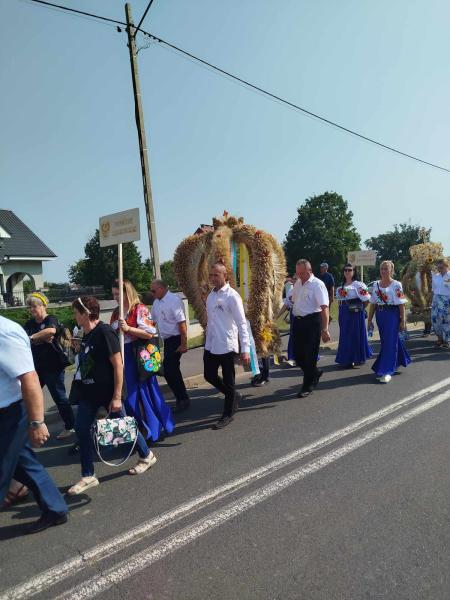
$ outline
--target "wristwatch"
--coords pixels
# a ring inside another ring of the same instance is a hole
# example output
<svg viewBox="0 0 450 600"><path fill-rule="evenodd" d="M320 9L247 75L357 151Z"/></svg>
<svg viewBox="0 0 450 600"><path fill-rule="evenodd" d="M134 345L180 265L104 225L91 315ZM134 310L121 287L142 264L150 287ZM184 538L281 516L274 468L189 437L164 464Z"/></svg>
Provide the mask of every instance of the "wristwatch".
<svg viewBox="0 0 450 600"><path fill-rule="evenodd" d="M38 429L43 423L44 425L44 420L40 421L36 420L31 420L29 424L29 427L33 429Z"/></svg>

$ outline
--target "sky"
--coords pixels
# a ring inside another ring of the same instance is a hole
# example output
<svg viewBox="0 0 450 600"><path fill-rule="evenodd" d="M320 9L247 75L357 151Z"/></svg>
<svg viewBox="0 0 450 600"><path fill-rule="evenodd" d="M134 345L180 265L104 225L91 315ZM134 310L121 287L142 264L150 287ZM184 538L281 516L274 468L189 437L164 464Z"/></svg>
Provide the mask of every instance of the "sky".
<svg viewBox="0 0 450 600"><path fill-rule="evenodd" d="M168 261L181 240L224 210L274 234L281 243L306 198L332 190L344 196L354 214L354 222L363 240L392 229L396 223L408 222L432 227L432 239L443 243L446 254L450 254L449 200L450 175L383 150L254 93L154 42L138 54L160 258ZM284 0L278 3L271 0L154 0L143 28L231 72L327 118L411 154L450 168L450 114L449 39L450 3L446 0ZM0 56L0 208L12 209L59 257L44 266L47 281L67 281L67 268L84 255L84 246L95 230L100 216L129 208L140 207L142 239L138 244L144 258L149 254L126 34L110 26L37 5L27 0L10 0L4 4L0 26L2 49ZM124 3L116 0L59 0L61 4L124 21ZM133 0L132 9L136 24L148 0Z"/></svg>

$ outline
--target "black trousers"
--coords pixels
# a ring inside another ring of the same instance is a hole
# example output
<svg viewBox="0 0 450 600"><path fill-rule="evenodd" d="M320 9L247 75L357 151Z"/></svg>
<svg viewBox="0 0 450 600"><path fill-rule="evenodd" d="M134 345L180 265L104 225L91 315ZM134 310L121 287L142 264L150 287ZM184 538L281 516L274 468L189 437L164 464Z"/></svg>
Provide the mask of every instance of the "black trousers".
<svg viewBox="0 0 450 600"><path fill-rule="evenodd" d="M204 364L204 376L205 380L216 388L225 395L225 399L223 413L224 416L231 416L233 413L233 409L235 401L235 367L234 363L235 353L231 352L224 354L213 354L205 349L203 358ZM222 369L222 378L217 374L220 366Z"/></svg>
<svg viewBox="0 0 450 600"><path fill-rule="evenodd" d="M294 317L294 355L297 365L303 370L304 376L302 390L307 391L311 391L318 375L317 362L320 346L321 332L321 313L314 313L301 318Z"/></svg>
<svg viewBox="0 0 450 600"><path fill-rule="evenodd" d="M176 399L177 404L187 402L189 402L189 398L180 369L180 361L182 354L176 351L181 342L181 335L172 336L164 340L164 354L163 367L166 380Z"/></svg>

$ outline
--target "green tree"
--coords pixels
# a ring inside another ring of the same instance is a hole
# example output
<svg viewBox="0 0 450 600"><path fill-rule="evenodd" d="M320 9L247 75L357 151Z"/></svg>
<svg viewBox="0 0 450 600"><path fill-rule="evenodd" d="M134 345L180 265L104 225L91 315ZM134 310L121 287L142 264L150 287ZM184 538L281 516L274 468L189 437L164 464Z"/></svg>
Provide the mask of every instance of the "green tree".
<svg viewBox="0 0 450 600"><path fill-rule="evenodd" d="M378 278L379 270L379 264L384 260L393 260L398 278L410 260L409 248L414 245L419 244L430 239L431 229L427 229L417 225L413 225L406 223L395 225L393 230L370 238L365 241L366 247L377 252L377 264L375 268L370 269L369 275L374 279Z"/></svg>
<svg viewBox="0 0 450 600"><path fill-rule="evenodd" d="M113 281L118 277L118 250L116 245L100 248L99 233L97 229L95 234L87 243L84 248L85 256L69 267L68 273L70 282L83 286L103 286L107 291L111 288ZM139 250L134 242L123 244L123 261L124 277L130 280L139 292L148 290L152 277L149 261L143 262Z"/></svg>
<svg viewBox="0 0 450 600"><path fill-rule="evenodd" d="M315 272L319 273L319 266L322 261L329 262L330 270L335 277L341 276L343 266L347 260L347 251L360 249L361 238L353 224L353 214L348 208L348 204L341 195L334 192L326 192L321 195L308 198L297 210L298 215L287 234L284 244L288 270L289 274L295 272L296 261L301 258L305 258L310 261Z"/></svg>

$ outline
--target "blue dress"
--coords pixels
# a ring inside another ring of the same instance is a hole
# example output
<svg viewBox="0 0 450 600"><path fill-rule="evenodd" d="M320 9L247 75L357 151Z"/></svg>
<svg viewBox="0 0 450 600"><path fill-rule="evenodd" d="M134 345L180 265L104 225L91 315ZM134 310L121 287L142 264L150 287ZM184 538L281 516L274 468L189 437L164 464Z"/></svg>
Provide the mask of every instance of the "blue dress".
<svg viewBox="0 0 450 600"><path fill-rule="evenodd" d="M367 333L365 323L364 301L368 301L369 295L367 288L363 282L353 281L350 285L337 287L336 296L340 300L339 310L339 326L340 330L338 347L335 362L341 365L348 366L355 364L364 364L368 358L372 357L373 353L368 341ZM349 311L349 300L360 304L358 312Z"/></svg>

